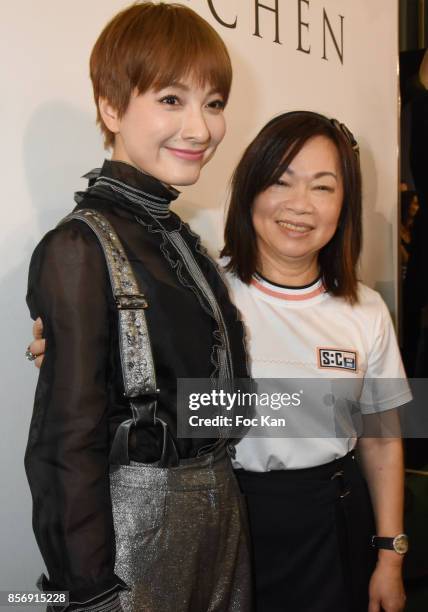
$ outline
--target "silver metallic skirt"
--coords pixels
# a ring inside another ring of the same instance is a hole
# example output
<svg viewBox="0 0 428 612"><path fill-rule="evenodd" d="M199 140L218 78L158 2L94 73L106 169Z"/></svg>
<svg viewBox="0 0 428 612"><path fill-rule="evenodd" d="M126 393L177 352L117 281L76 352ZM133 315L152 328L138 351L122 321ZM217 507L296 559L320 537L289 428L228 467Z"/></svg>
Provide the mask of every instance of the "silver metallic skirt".
<svg viewBox="0 0 428 612"><path fill-rule="evenodd" d="M251 612L251 597L249 543L246 509L226 452L222 450L199 458L182 460L177 468L159 468L152 464L134 463L112 467L110 477L116 540L116 572L132 589L120 594L122 608L127 612Z"/></svg>

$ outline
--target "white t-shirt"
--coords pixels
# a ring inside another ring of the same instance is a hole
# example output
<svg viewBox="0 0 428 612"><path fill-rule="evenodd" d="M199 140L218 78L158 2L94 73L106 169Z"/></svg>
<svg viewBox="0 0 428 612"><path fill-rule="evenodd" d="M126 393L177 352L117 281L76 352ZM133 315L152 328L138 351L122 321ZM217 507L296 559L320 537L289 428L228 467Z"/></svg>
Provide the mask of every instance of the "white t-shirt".
<svg viewBox="0 0 428 612"><path fill-rule="evenodd" d="M246 285L233 275L226 273L225 277L232 299L240 311L247 328L247 338L253 378L291 379L300 378L317 378L336 379L341 377L356 378L355 384L360 385L360 410L365 413L374 412L370 404L371 393L376 395L376 411L389 410L411 401L411 393L405 375L391 319L385 304L377 292L360 283L358 288L359 302L353 305L324 291L321 280L305 288L294 289L277 286L256 275L250 285ZM328 437L306 438L300 437L274 438L246 437L237 446L234 467L255 471L305 468L327 463L348 453L356 444L356 430L348 430L345 437ZM382 379L396 379L393 384L385 384L373 389L373 382Z"/></svg>

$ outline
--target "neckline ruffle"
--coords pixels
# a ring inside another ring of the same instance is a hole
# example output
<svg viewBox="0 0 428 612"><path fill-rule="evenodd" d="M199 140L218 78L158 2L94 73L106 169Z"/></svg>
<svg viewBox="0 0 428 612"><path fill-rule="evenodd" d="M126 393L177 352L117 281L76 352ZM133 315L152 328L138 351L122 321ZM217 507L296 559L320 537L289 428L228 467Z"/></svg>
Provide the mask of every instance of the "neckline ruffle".
<svg viewBox="0 0 428 612"><path fill-rule="evenodd" d="M83 176L88 179L89 184L88 188L89 192L105 187L109 188L129 201L144 208L157 218L161 219L166 218L170 215L170 204L178 197L179 192L172 187L168 187L155 178L143 172L129 164L121 161L105 160L102 168L94 169Z"/></svg>

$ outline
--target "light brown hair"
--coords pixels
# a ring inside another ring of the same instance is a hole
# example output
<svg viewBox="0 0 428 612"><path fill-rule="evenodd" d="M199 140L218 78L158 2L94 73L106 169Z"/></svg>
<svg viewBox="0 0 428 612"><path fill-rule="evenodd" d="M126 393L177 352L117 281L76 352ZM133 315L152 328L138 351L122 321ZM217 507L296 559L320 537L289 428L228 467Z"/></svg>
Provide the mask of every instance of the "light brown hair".
<svg viewBox="0 0 428 612"><path fill-rule="evenodd" d="M156 4L152 1L135 4L117 14L105 27L95 44L90 57L90 72L97 109L97 120L104 134L106 148L114 144L114 135L104 124L98 106L99 98L105 98L113 106L121 117L125 113L134 90L141 94L152 88L159 90L189 76L199 85L203 87L208 83L221 94L226 104L230 92L232 73L230 58L225 45L219 35L206 21L190 8L177 4Z"/></svg>

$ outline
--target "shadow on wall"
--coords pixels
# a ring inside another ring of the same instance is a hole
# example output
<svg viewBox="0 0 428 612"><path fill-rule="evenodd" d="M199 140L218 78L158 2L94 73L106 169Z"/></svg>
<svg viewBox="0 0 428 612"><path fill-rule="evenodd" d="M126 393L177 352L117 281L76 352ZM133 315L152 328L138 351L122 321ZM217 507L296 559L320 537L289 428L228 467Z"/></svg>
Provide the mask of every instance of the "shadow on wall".
<svg viewBox="0 0 428 612"><path fill-rule="evenodd" d="M395 270L392 270L392 279L387 281L374 281L383 276L385 257L393 258L394 243L397 239L393 231L393 225L382 212L377 211L375 207L378 197L378 184L375 160L370 149L365 148L363 143L361 150L361 157L364 162L362 166L363 184L363 222L364 226L363 243L363 254L361 263L365 274L365 282L372 284L373 288L381 294L387 305L392 317L396 317L395 306L395 292L394 288ZM365 244L370 244L370 253L364 250ZM370 191L365 191L365 185L370 185Z"/></svg>
<svg viewBox="0 0 428 612"><path fill-rule="evenodd" d="M37 376L35 368L25 360L24 353L31 336L31 322L25 302L28 266L35 243L67 213L74 207L73 192L87 185L78 178L103 158L100 138L91 116L60 101L53 101L38 108L31 117L24 135L22 154L23 158L22 181L26 182L34 213L33 220L27 219L1 247L0 254L1 261L9 261L8 274L2 278L0 289L0 308L3 323L2 346L5 356L2 365L2 409L7 411L7 418L2 420L2 441L0 453L2 497L0 524L0 540L3 544L0 562L0 589L34 590L34 584L44 567L32 532L30 495L24 471L23 462ZM13 607L18 612L20 607Z"/></svg>
<svg viewBox="0 0 428 612"><path fill-rule="evenodd" d="M23 148L24 166L28 188L39 223L40 237L74 207L73 193L78 189L86 188L87 183L86 179L80 180L81 176L93 168L94 164L100 164L107 153L103 153L101 137L93 116L59 100L50 102L38 108L29 121L24 137Z"/></svg>

